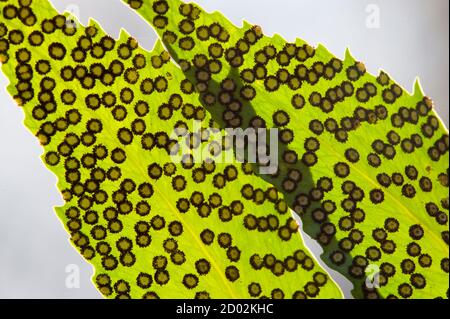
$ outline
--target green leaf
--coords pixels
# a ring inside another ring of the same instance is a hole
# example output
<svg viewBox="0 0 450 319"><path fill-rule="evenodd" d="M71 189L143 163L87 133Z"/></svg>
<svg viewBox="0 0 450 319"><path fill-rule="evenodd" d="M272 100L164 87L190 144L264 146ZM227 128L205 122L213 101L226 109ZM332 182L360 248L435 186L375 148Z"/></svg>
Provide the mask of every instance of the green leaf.
<svg viewBox="0 0 450 319"><path fill-rule="evenodd" d="M354 297L378 298L428 298L448 296L449 249L448 244L448 161L449 133L432 108L432 101L423 95L420 85L416 83L413 95L407 92L382 72L376 77L367 73L365 67L347 52L342 62L321 46L314 48L301 40L290 44L278 35L271 38L263 35L261 28L245 22L241 28L235 26L219 13L207 13L196 5L175 1L153 1L127 0L129 4L154 26L172 56L201 93L203 105L222 127L260 127L281 129L280 166L276 175L262 177L283 192L290 207L301 216L306 232L318 240L324 248L323 260L354 283ZM379 289L365 283L366 278L379 277ZM224 90L223 83L234 82L234 90Z"/></svg>
<svg viewBox="0 0 450 319"><path fill-rule="evenodd" d="M287 298L342 298L342 293L305 247L285 201L275 188L253 174L251 165L214 163L213 154L210 161L194 163L188 158L174 164L168 151L178 142L170 133L184 130L186 140L190 140L189 131L201 137L201 145L207 145L210 116L200 104L198 94L192 91L182 72L170 59L159 41L152 52L145 51L124 31L117 41L107 35L93 20L87 28L57 13L47 1L20 0L16 1L0 1L0 59L3 71L11 82L7 89L25 113L25 125L39 140L45 151L43 159L47 166L58 178L58 187L67 203L55 210L70 235L71 242L95 268L94 283L104 296L122 298L243 298L258 297ZM203 120L204 126L198 129L192 120ZM222 152L233 156L231 148Z"/></svg>

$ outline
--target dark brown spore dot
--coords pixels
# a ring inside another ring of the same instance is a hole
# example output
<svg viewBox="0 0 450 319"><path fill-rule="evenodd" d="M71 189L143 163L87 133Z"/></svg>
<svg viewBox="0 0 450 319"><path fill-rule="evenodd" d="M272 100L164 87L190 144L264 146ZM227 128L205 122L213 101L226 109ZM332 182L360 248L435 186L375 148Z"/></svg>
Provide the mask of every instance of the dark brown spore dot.
<svg viewBox="0 0 450 319"><path fill-rule="evenodd" d="M375 189L370 192L370 198L373 204L379 204L383 202L384 200L384 193L383 191L379 189Z"/></svg>
<svg viewBox="0 0 450 319"><path fill-rule="evenodd" d="M425 288L426 284L427 284L426 280L424 276L420 274L412 274L410 278L411 285L415 287L417 289L421 289Z"/></svg>
<svg viewBox="0 0 450 319"><path fill-rule="evenodd" d="M424 236L424 232L423 228L419 225L414 225L409 228L409 235L412 239L416 240L420 240Z"/></svg>
<svg viewBox="0 0 450 319"><path fill-rule="evenodd" d="M404 184L402 188L402 192L403 196L408 197L406 198L411 198L415 197L416 193L416 190L413 185L409 184Z"/></svg>
<svg viewBox="0 0 450 319"><path fill-rule="evenodd" d="M225 273L226 277L229 281L234 282L239 279L240 275L239 270L237 267L233 266L228 266L225 271Z"/></svg>
<svg viewBox="0 0 450 319"><path fill-rule="evenodd" d="M350 169L348 165L348 164L340 162L341 163L337 163L334 167L334 171L337 177L343 178L347 177L350 173Z"/></svg>
<svg viewBox="0 0 450 319"><path fill-rule="evenodd" d="M411 243L409 243L407 247L407 251L408 255L413 256L411 257L416 257L420 255L421 253L421 246L414 242Z"/></svg>
<svg viewBox="0 0 450 319"><path fill-rule="evenodd" d="M207 245L211 245L213 243L215 235L214 232L208 229L206 229L201 232L200 237L203 243Z"/></svg>
<svg viewBox="0 0 450 319"><path fill-rule="evenodd" d="M406 299L411 297L413 293L413 289L409 284L405 283L398 286L398 292L400 296Z"/></svg>

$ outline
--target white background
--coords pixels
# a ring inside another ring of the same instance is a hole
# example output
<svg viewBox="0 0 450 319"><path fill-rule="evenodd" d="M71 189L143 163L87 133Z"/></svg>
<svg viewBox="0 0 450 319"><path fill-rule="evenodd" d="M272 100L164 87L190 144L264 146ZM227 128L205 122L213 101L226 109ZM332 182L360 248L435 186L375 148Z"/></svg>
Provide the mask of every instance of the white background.
<svg viewBox="0 0 450 319"><path fill-rule="evenodd" d="M290 40L300 37L314 45L322 43L333 53L342 58L346 47L350 47L355 58L365 63L370 72L375 73L382 67L398 82L410 91L415 77L419 75L425 93L434 99L440 115L448 125L449 77L449 30L449 0L226 0L198 0L197 2L210 11L220 10L236 24L240 25L243 18L262 27L266 34L270 35L276 32ZM42 151L35 138L24 128L22 111L13 102L5 90L7 82L4 76L0 75L0 298L100 298L90 281L92 267L83 261L67 240L68 236L51 208L62 203L55 185L56 179L40 162ZM151 49L156 38L153 32L145 22L118 0L52 0L60 12L72 4L78 6L81 21L86 24L89 17L94 17L108 32L117 37L121 26L138 39L145 48ZM65 268L71 264L79 265L81 284L79 289L67 289L65 283L66 277ZM368 4L376 4L380 10L380 28L374 29L366 26ZM321 250L312 244L311 249L317 253ZM346 281L337 276L339 282Z"/></svg>

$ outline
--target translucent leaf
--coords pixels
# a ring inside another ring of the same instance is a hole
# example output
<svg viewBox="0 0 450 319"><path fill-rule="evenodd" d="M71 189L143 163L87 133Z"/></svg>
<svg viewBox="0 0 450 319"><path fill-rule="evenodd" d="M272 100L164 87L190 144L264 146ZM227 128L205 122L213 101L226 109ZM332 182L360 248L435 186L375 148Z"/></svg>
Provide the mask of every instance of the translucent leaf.
<svg viewBox="0 0 450 319"><path fill-rule="evenodd" d="M203 105L223 127L259 127L280 129L279 170L272 176L260 175L284 194L290 207L302 217L306 232L318 240L324 248L323 261L353 281L355 297L378 298L427 298L447 296L449 260L448 235L448 159L449 133L432 108L432 101L423 95L420 85L416 83L413 94L408 93L383 72L376 76L369 74L362 63L358 62L347 52L343 61L330 54L322 45L315 49L300 39L290 44L278 35L265 37L260 27L246 22L241 28L235 26L219 13L207 13L196 5L177 1L151 1L129 0L128 4L153 25L171 54L201 94ZM226 89L224 84L231 82L233 90Z"/></svg>
<svg viewBox="0 0 450 319"><path fill-rule="evenodd" d="M257 297L286 298L340 298L342 293L304 246L295 221L292 217L282 195L268 183L253 174L251 165L214 163L215 157L194 164L189 156L175 164L169 151L178 144L171 132L184 132L184 138L194 144L193 151L209 141L208 132L210 116L200 104L198 95L191 89L182 72L158 42L151 53L144 50L124 31L118 40L111 38L93 20L87 28L57 13L47 1L20 0L16 1L0 1L0 57L3 71L11 81L8 90L26 114L25 125L39 140L45 151L43 159L47 166L58 178L58 186L66 203L55 210L70 235L71 242L95 268L94 283L104 296L122 298L244 298ZM197 127L195 120L208 124ZM222 152L234 156L231 149Z"/></svg>

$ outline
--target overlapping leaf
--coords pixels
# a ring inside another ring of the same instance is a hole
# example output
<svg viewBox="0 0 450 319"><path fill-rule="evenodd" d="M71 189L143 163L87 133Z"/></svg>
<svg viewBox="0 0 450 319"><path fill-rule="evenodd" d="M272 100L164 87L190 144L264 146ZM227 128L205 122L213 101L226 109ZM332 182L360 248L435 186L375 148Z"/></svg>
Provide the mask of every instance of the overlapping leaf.
<svg viewBox="0 0 450 319"><path fill-rule="evenodd" d="M431 100L424 96L417 82L412 96L382 72L376 77L367 73L363 64L354 60L348 52L342 62L321 46L315 49L300 39L290 44L277 35L271 38L263 35L261 28L246 23L239 29L219 13L208 14L196 5L176 0L166 1L127 0L156 30L171 54L201 95L203 105L223 127L280 128L280 168L272 177L260 175L283 192L289 204L303 219L306 231L319 241L325 249L323 260L347 276L355 285L355 297L427 298L448 296L449 249L448 244L448 161L449 137L446 129L434 111ZM379 287L365 283L366 271L371 275L379 273Z"/></svg>
<svg viewBox="0 0 450 319"><path fill-rule="evenodd" d="M47 1L18 0L14 1L0 1L0 59L3 71L11 81L8 90L25 112L25 124L39 139L45 150L43 159L50 170L55 173L66 204L57 209L57 214L70 234L72 243L95 268L94 282L104 296L120 298L241 298L260 297L285 298L340 298L342 293L304 247L297 224L291 216L282 195L268 183L252 174L252 167L247 164L224 164L207 161L195 164L188 155L181 163L173 163L169 151L176 143L170 132L183 132L186 140L196 145L193 150L209 141L208 130L210 116L202 106L180 69L170 61L170 57L159 42L151 53L141 49L136 41L123 31L118 41L111 38L93 21L86 28L57 13ZM199 129L193 125L194 119L208 124Z"/></svg>

